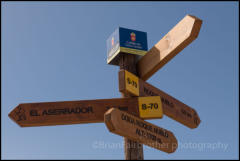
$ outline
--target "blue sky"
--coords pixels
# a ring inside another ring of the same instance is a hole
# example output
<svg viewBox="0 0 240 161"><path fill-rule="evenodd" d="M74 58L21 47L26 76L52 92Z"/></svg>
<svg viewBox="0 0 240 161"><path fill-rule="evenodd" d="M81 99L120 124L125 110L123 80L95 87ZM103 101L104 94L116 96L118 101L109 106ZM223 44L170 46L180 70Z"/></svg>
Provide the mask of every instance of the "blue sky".
<svg viewBox="0 0 240 161"><path fill-rule="evenodd" d="M123 138L108 131L103 123L35 127L21 128L14 122L8 118L8 113L14 109L19 103L46 102L116 98L122 97L118 90L118 66L107 65L106 41L109 35L119 26L147 32L149 49L156 43L187 14L193 15L203 20L202 26L199 37L150 78L148 82L195 109L198 113L202 122L196 129L190 129L166 116L161 119L148 121L152 123L173 132L179 142L179 147L174 153L170 154L148 147L144 145L144 159L239 159L239 91L238 76L239 68L239 36L239 6L238 2L1 2L1 38L2 42L1 55L1 131L1 159L124 159Z"/></svg>

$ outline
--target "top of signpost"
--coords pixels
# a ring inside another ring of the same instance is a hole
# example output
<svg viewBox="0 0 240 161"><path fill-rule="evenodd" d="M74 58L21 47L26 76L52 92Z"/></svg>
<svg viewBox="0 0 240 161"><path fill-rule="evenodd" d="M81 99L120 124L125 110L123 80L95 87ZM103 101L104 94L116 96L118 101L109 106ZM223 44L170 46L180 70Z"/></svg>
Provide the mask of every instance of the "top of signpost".
<svg viewBox="0 0 240 161"><path fill-rule="evenodd" d="M133 54L137 55L142 56L146 54L148 50L147 39L147 34L146 32L130 29L125 28L121 27L118 27L110 36L107 40L107 63L110 64L115 65L119 65L119 60L121 55L124 54Z"/></svg>

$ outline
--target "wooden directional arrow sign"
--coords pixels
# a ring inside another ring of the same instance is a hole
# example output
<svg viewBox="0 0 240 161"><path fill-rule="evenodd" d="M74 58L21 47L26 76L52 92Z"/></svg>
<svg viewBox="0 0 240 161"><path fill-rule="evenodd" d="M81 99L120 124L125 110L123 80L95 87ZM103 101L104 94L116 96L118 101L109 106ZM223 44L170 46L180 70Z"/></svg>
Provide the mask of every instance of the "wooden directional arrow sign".
<svg viewBox="0 0 240 161"><path fill-rule="evenodd" d="M165 152L170 153L174 152L177 148L178 145L177 140L172 132L154 125L143 120L137 117L123 111L121 111L115 108L116 109L112 108L106 112L104 116L104 121L109 131L115 134L117 134L121 136L126 137L138 142L149 146Z"/></svg>
<svg viewBox="0 0 240 161"><path fill-rule="evenodd" d="M89 123L96 123L104 121L104 114L108 109L113 108L117 108L121 110L126 111L132 114L143 118L147 118L150 113L155 112L155 117L160 118L162 117L162 106L160 96L154 97L117 98L111 99L85 100L77 101L52 102L40 103L29 103L19 104L14 110L9 113L9 117L19 125L22 127L37 126L60 125L72 124Z"/></svg>
<svg viewBox="0 0 240 161"><path fill-rule="evenodd" d="M177 121L190 128L197 128L200 123L200 119L196 111L192 108L181 102L169 95L159 89L140 79L135 75L125 70L120 70L119 73L119 90L120 92L129 94L133 96L160 96L161 98L163 113L169 117Z"/></svg>
<svg viewBox="0 0 240 161"><path fill-rule="evenodd" d="M155 45L138 61L137 66L138 73L141 79L146 80L150 77L164 65L168 62L182 50L194 40L197 38L201 27L202 21L196 17L189 15L187 15L171 30Z"/></svg>

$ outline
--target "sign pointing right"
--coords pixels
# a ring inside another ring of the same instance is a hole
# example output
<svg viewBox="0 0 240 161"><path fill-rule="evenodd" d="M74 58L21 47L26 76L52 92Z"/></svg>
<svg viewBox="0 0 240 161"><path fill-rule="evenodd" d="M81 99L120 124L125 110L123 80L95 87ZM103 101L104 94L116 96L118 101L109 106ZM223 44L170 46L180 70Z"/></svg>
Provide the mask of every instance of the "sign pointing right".
<svg viewBox="0 0 240 161"><path fill-rule="evenodd" d="M157 71L168 62L182 50L194 40L197 38L201 27L202 22L203 21L198 18L194 16L188 15L187 15L171 30L156 44L140 59L137 64L137 68L140 78L146 81L149 78Z"/></svg>
<svg viewBox="0 0 240 161"><path fill-rule="evenodd" d="M173 133L165 129L159 127L143 120L138 117L135 116L128 113L115 108L110 108L104 115L104 120L105 124L110 132L117 134L121 136L131 138L131 139L141 143L157 149L168 153L172 153L177 149L178 143L176 138Z"/></svg>
<svg viewBox="0 0 240 161"><path fill-rule="evenodd" d="M183 103L171 96L157 88L139 78L135 75L125 70L120 70L119 73L119 90L120 92L129 94L133 96L160 96L161 98L163 113L169 117L182 124L190 128L197 128L201 121L195 109L192 108Z"/></svg>

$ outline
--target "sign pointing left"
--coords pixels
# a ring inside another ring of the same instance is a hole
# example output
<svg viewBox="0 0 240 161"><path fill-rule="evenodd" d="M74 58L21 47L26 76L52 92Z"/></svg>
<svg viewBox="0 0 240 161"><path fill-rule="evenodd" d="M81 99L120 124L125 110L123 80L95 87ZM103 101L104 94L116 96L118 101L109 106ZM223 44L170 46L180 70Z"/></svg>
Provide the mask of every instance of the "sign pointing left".
<svg viewBox="0 0 240 161"><path fill-rule="evenodd" d="M76 124L87 123L95 123L104 122L104 114L108 109L113 108L117 108L123 111L125 111L139 117L144 117L147 109L143 111L138 109L144 104L147 108L147 106L145 105L152 104L159 107L159 110L154 109L154 113L159 112L158 118L162 118L161 100L159 96L150 97L121 98L107 99L88 100L74 101L55 102L33 103L29 103L19 104L14 110L9 113L9 117L14 121L21 127L39 126L58 125Z"/></svg>

